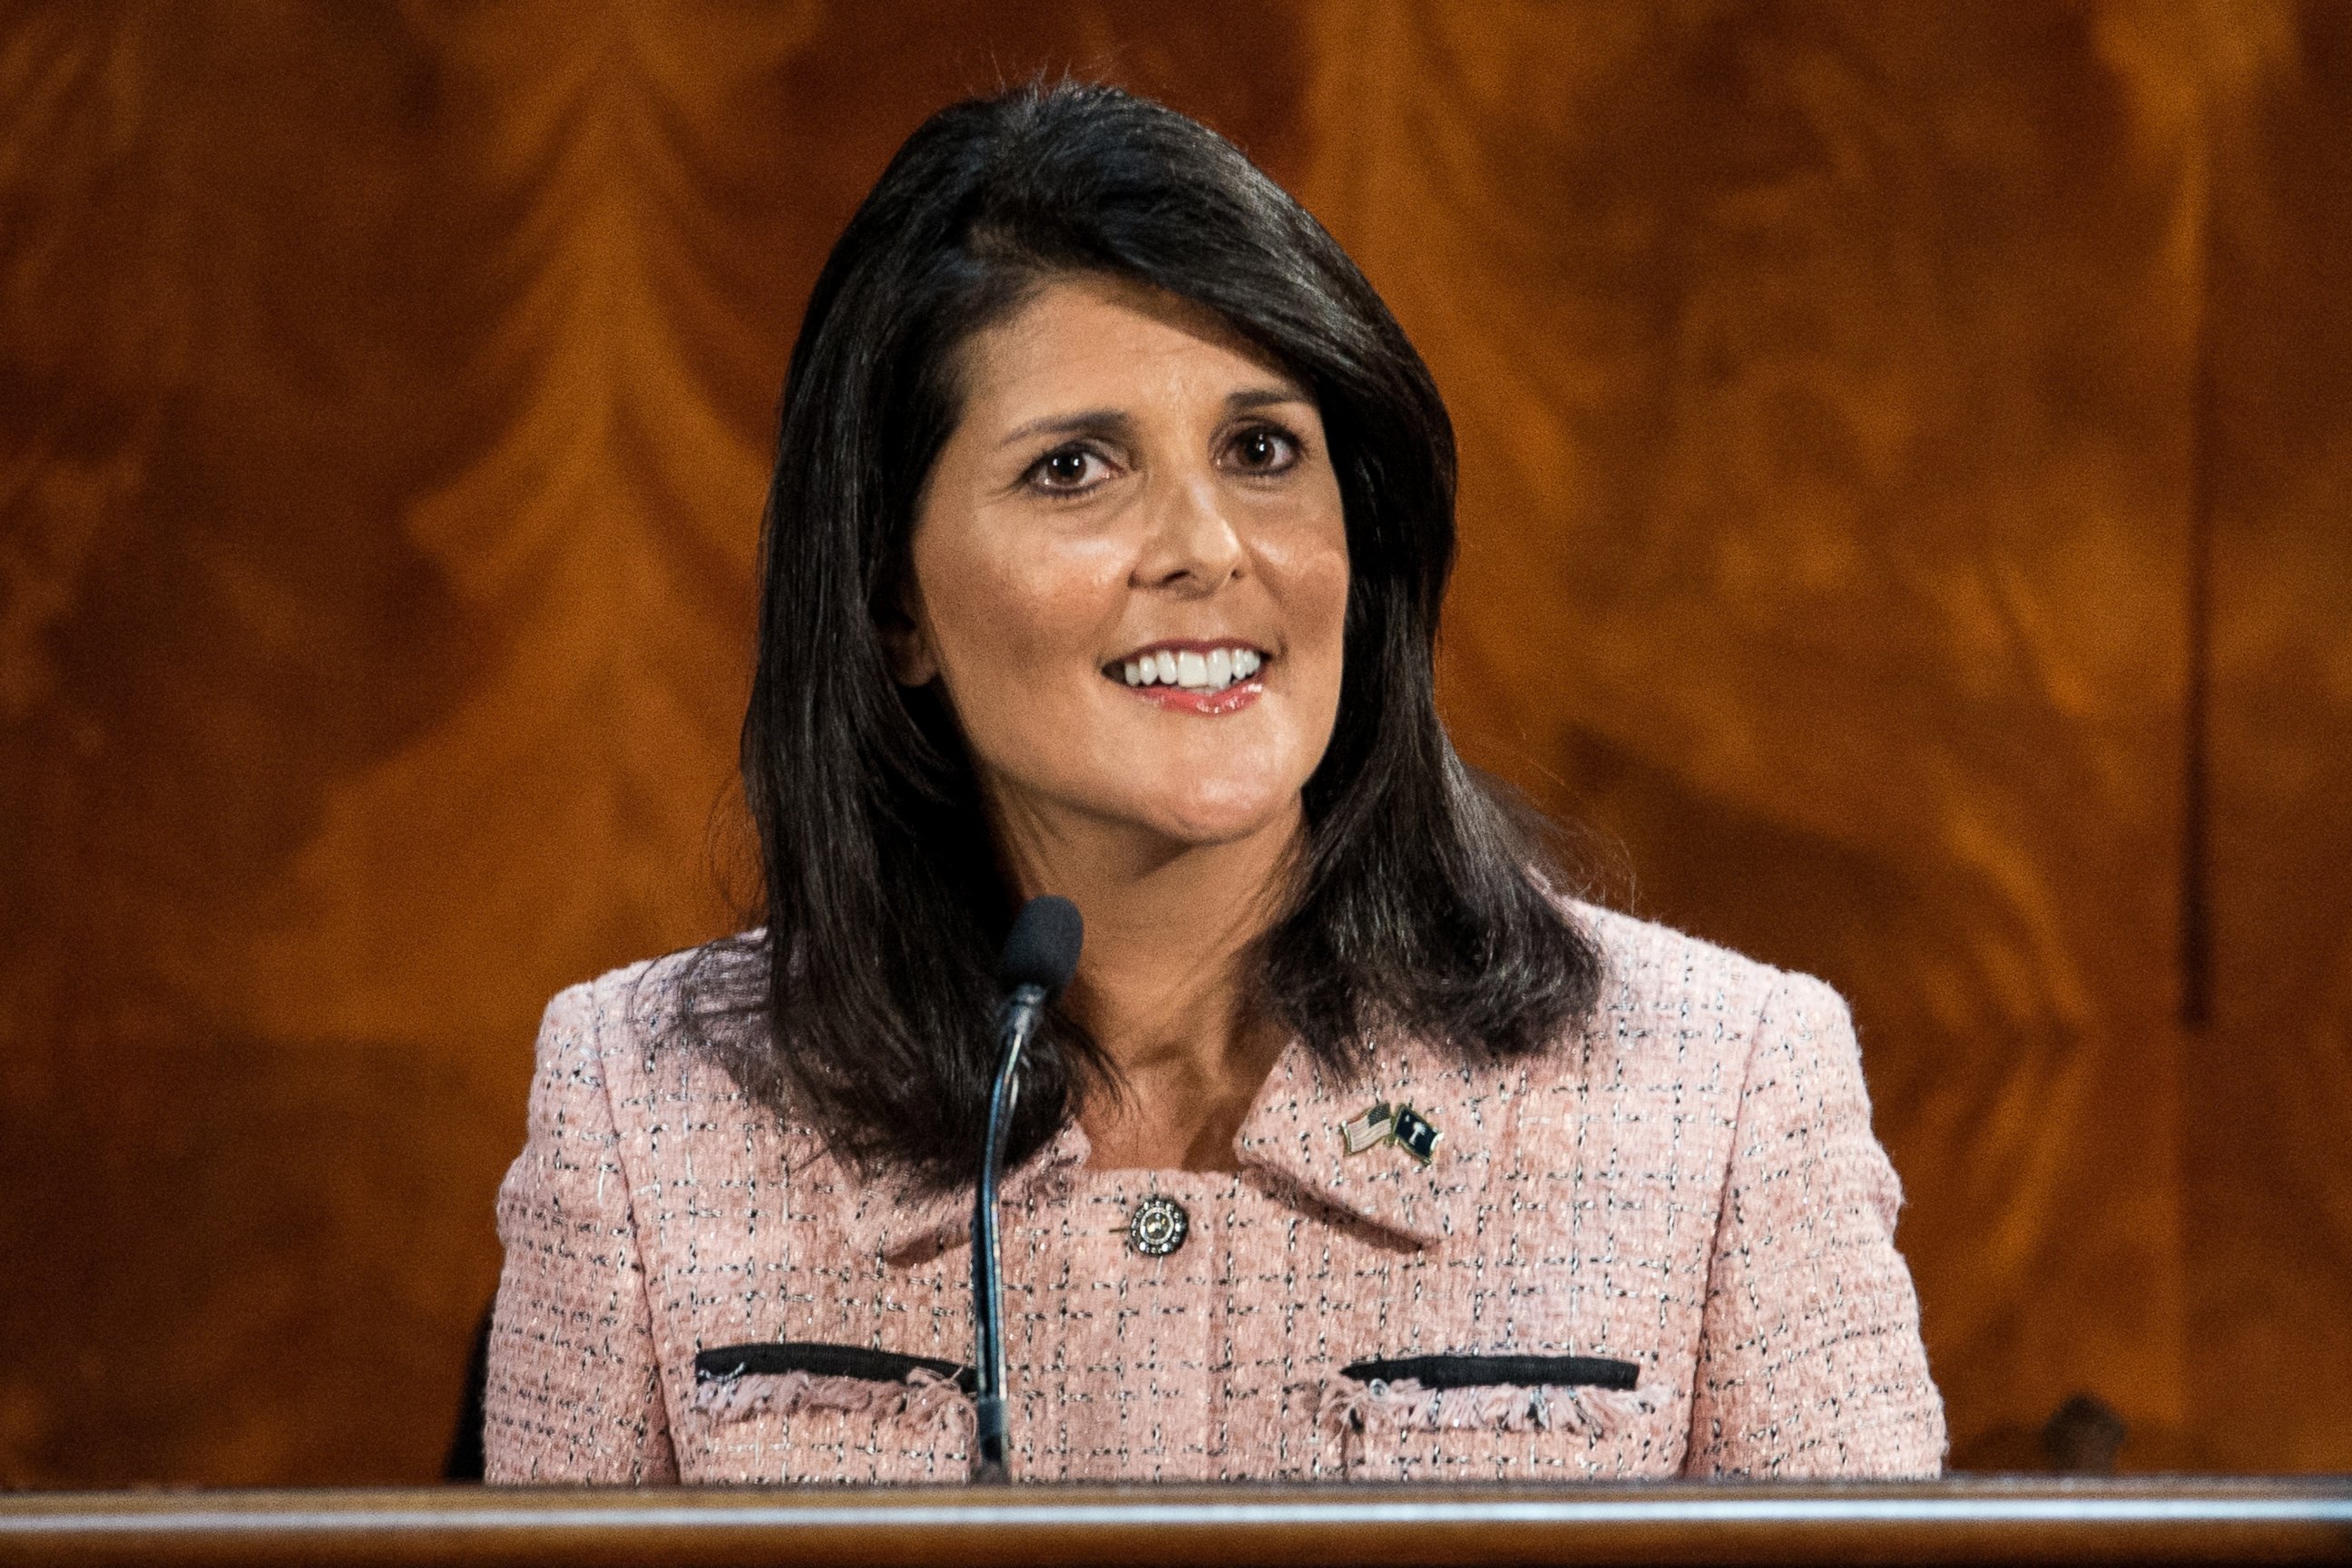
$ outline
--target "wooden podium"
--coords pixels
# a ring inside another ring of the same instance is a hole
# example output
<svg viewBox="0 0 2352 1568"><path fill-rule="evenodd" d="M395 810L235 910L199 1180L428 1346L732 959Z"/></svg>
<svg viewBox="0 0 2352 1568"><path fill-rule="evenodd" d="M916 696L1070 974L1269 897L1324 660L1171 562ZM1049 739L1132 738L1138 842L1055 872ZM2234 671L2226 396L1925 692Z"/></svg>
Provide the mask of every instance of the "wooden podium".
<svg viewBox="0 0 2352 1568"><path fill-rule="evenodd" d="M0 1564L1152 1564L1245 1568L1255 1565L1871 1563L2352 1563L2352 1478L2317 1479L2062 1481L1973 1478L1934 1484L1422 1489L1370 1486L1012 1487L1008 1489L438 1489L0 1495Z"/></svg>

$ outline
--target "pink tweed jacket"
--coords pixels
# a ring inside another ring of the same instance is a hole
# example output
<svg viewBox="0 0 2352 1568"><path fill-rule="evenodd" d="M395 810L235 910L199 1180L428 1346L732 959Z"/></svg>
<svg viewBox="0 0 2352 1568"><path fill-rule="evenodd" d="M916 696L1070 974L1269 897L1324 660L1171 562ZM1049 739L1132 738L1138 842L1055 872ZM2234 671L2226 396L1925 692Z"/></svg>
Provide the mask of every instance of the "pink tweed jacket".
<svg viewBox="0 0 2352 1568"><path fill-rule="evenodd" d="M1236 1139L1237 1173L1095 1168L1075 1125L1007 1180L1003 1234L1013 1474L1024 1479L1374 1479L1448 1481L1693 1476L1927 1476L1938 1470L1946 1437L1907 1272L1892 1242L1898 1184L1874 1135L1849 1016L1830 988L1631 918L1580 906L1607 951L1610 979L1594 1022L1541 1059L1464 1066L1407 1039L1370 1047L1357 1085L1328 1084L1298 1047L1280 1058ZM968 1474L969 1193L909 1204L845 1172L808 1128L780 1123L697 1055L665 1040L677 1012L675 958L566 990L546 1012L525 1146L499 1198L506 1259L491 1340L486 1442L488 1479L505 1482L960 1481ZM1443 1135L1427 1166L1391 1142L1349 1154L1340 1128L1379 1100L1412 1106ZM1191 1221L1181 1246L1155 1258L1129 1245L1135 1206L1172 1197Z"/></svg>

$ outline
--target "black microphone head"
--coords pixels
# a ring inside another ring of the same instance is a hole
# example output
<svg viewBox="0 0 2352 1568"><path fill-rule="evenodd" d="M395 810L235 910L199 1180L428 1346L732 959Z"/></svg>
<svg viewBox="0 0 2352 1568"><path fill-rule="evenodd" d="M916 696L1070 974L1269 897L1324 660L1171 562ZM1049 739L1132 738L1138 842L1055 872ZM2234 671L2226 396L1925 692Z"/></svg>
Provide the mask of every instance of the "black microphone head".
<svg viewBox="0 0 2352 1568"><path fill-rule="evenodd" d="M1044 895L1029 900L1017 915L1002 952L999 972L1001 983L1008 989L1024 985L1039 985L1050 997L1058 994L1070 981L1077 963L1083 942L1083 921L1076 906L1060 896Z"/></svg>

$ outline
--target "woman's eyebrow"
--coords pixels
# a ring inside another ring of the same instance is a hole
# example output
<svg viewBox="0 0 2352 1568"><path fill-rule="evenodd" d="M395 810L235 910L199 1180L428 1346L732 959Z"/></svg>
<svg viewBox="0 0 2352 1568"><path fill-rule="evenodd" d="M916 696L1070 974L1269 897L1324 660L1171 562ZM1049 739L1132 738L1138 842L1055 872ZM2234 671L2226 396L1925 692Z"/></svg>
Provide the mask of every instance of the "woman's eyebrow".
<svg viewBox="0 0 2352 1568"><path fill-rule="evenodd" d="M1285 385L1270 385L1238 390L1229 395L1225 400L1228 412L1237 413L1289 403L1307 404L1313 401L1302 388Z"/></svg>
<svg viewBox="0 0 2352 1568"><path fill-rule="evenodd" d="M1024 423L1005 434L999 447L1010 447L1045 436L1090 435L1117 439L1128 437L1134 427L1130 416L1116 408L1103 408L1046 416ZM1276 384L1243 388L1229 394L1224 401L1228 414L1236 414L1284 404L1307 404L1312 401L1302 388Z"/></svg>
<svg viewBox="0 0 2352 1568"><path fill-rule="evenodd" d="M1118 409L1097 409L1072 414L1050 416L1028 422L1007 433L999 447L1012 446L1044 435L1091 435L1120 438L1130 432L1133 425L1129 416Z"/></svg>

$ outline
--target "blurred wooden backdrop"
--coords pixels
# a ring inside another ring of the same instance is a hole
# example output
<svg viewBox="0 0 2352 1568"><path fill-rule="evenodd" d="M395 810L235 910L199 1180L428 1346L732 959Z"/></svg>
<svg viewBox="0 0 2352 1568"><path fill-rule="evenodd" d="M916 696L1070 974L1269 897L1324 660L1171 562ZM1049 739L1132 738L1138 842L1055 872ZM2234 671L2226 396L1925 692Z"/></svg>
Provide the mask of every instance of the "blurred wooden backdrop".
<svg viewBox="0 0 2352 1568"><path fill-rule="evenodd" d="M1961 1465L2035 1464L2035 1428L2066 1395L2095 1393L2130 1421L2126 1467L2352 1468L2352 7L2328 0L1880 4L1875 0L815 3L67 1L0 9L0 1485L387 1481L436 1474L472 1322L496 1278L489 1198L515 1147L537 1010L564 983L725 929L726 802L771 414L799 305L833 235L897 142L931 107L1045 66L1121 80L1210 120L1304 197L1367 267L1433 363L1463 432L1465 553L1446 645L1446 703L1464 748L1581 824L1615 896L1644 912L1832 979L1854 1000Z"/></svg>

